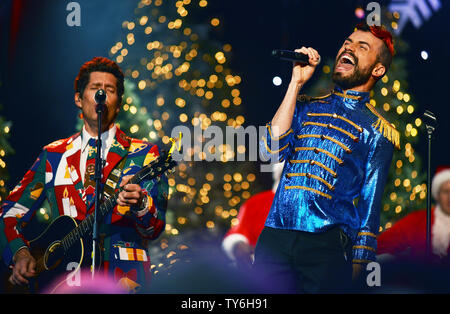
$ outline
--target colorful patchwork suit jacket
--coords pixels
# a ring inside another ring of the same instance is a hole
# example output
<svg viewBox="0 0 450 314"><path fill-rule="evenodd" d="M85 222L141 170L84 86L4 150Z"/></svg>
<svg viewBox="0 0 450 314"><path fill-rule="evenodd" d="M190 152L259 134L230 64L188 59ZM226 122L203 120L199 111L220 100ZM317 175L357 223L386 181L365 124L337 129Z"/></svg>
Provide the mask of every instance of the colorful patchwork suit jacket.
<svg viewBox="0 0 450 314"><path fill-rule="evenodd" d="M7 198L1 207L0 232L0 241L3 262L11 266L14 254L31 240L25 236L27 228L37 219L46 219L50 221L61 215L72 216L78 223L94 212L94 203L87 204L81 174L79 169L81 150L81 135L78 133L68 138L56 141L44 147L41 153L28 172ZM168 192L167 178L163 175L158 183L155 179L141 182L140 184L148 200L146 209L140 210L137 215L128 215L129 207L116 206L105 218L99 227L99 234L103 243L103 269L117 281L124 281L128 287L135 288L147 283L150 278L150 259L147 253L147 240L157 238L165 227L165 216ZM130 138L117 128L116 134L107 156L102 178L104 186L111 185L112 191L117 190L123 177L134 174L157 157L160 153L157 146L144 141ZM115 183L109 179L114 175L119 178ZM121 172L117 166L124 160Z"/></svg>

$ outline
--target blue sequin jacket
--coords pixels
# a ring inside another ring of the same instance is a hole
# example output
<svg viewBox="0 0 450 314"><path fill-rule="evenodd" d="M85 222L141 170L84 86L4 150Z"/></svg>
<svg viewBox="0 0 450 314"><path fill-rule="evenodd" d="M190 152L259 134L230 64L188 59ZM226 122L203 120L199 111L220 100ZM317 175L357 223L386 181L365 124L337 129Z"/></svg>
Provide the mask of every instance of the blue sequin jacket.
<svg viewBox="0 0 450 314"><path fill-rule="evenodd" d="M375 260L376 252L376 237L379 227L381 201L393 153L393 147L400 148L399 133L394 126L381 116L369 102L369 92L348 91L344 93L337 85L330 95L316 98L300 95L297 102L291 128L276 138L272 135L270 122L266 126L266 131L260 144L261 155L276 161L285 161L283 173L265 225L274 228L295 230L318 233L338 225L353 242L353 263L365 263Z"/></svg>

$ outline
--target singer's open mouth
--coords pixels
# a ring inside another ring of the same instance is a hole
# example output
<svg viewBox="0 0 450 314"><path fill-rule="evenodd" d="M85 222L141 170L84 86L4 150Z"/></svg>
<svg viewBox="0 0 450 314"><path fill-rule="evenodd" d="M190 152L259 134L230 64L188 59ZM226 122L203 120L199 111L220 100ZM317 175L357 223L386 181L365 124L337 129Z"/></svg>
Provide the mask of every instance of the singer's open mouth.
<svg viewBox="0 0 450 314"><path fill-rule="evenodd" d="M339 59L338 63L335 70L339 72L352 71L355 65L355 60L350 54L344 53Z"/></svg>

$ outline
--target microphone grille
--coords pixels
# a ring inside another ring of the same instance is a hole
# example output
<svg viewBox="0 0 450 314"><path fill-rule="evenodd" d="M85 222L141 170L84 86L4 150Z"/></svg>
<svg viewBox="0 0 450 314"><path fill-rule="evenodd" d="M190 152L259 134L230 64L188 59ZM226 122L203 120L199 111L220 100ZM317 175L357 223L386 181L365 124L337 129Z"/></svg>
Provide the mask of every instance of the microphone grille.
<svg viewBox="0 0 450 314"><path fill-rule="evenodd" d="M98 103L104 102L106 100L107 96L105 90L101 89L97 90L97 91L94 96L94 101Z"/></svg>

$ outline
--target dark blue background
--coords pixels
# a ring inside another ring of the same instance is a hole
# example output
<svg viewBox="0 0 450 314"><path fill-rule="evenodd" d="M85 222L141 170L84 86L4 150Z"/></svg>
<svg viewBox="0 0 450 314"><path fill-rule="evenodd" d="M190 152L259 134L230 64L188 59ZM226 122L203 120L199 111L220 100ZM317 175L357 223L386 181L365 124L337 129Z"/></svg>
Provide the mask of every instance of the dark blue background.
<svg viewBox="0 0 450 314"><path fill-rule="evenodd" d="M11 179L7 185L13 187L31 165L44 145L57 139L69 136L74 132L75 116L79 113L73 102L73 81L82 63L98 55L107 56L110 48L123 37L121 25L123 21L132 19L137 1L126 0L80 0L82 27L69 27L66 23L66 5L71 1L39 0L24 0L20 26L16 46L9 47L9 29L12 0L0 2L0 54L1 58L0 69L0 103L4 106L0 113L13 123L10 142L17 153L7 159ZM303 45L315 47L324 58L334 58L344 38L349 35L357 20L354 14L355 7L369 1L313 1L289 0L275 1L209 0L204 16L198 15L208 21L208 17L217 16L222 21L214 36L224 43L230 43L234 49L230 67L243 78L240 87L247 124L261 125L270 120L283 97L290 74L290 64L274 60L270 55L273 48L293 49ZM433 145L432 169L441 164L450 164L447 134L450 134L450 124L445 121L450 111L448 91L449 55L449 2L442 1L442 8L417 30L409 23L401 35L412 47L408 53L409 91L422 110L427 109L435 113L440 121ZM418 148L425 166L426 139L422 137ZM280 86L274 86L271 79L275 76L280 76L284 83ZM419 57L422 50L427 50L430 56L426 61ZM10 48L14 48L14 53L10 54Z"/></svg>

